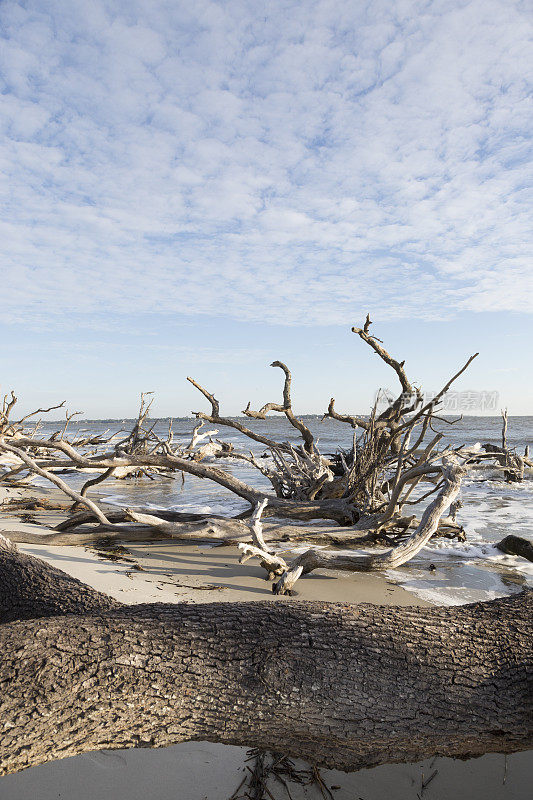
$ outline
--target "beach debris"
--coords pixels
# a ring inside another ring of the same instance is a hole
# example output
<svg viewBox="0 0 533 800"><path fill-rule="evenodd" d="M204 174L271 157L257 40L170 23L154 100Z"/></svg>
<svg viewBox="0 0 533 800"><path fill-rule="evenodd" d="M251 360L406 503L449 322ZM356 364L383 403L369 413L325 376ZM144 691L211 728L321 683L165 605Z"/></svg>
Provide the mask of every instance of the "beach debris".
<svg viewBox="0 0 533 800"><path fill-rule="evenodd" d="M455 456L443 457L443 462L440 468L442 479L439 483L442 487L438 495L426 508L419 524L410 536L401 543L384 552L373 554L364 554L346 551L342 553L324 549L310 548L287 563L279 556L273 554L255 545L240 544L241 564L254 556L258 558L272 580L280 574L279 578L272 586L273 594L291 594L298 578L316 569L323 568L365 572L395 568L405 563L420 551L437 530L440 518L457 496L461 486L461 481L467 470L460 464ZM255 539L259 543L262 538L260 534L260 507L258 506L254 515Z"/></svg>
<svg viewBox="0 0 533 800"><path fill-rule="evenodd" d="M51 499L33 497L21 498L18 497L14 498L6 498L0 505L0 510L11 512L44 511L67 511L69 508L69 504L59 502Z"/></svg>
<svg viewBox="0 0 533 800"><path fill-rule="evenodd" d="M291 800L290 786L314 786L326 800L331 800L334 796L331 790L342 788L338 786L328 787L325 782L318 767L312 764L303 768L297 768L293 760L282 754L251 747L245 760L245 775L236 789L227 800L277 800L275 792L275 783L280 784L282 796ZM250 761L253 766L247 766Z"/></svg>
<svg viewBox="0 0 533 800"><path fill-rule="evenodd" d="M0 458L4 473L0 478L6 484L36 475L51 482L73 501L68 517L40 540L52 544L91 544L103 533L117 541L171 539L243 544L242 560L257 556L280 593L289 591L299 576L321 564L342 569L351 561L355 569L377 569L388 560L403 564L434 535L465 541L466 531L457 518L461 503L457 486L468 469L491 467L501 470L504 480L522 480L528 459L509 450L507 443L507 412L502 412L502 447L474 445L452 449L443 443L444 433L434 428L438 421L448 426L457 422L438 415L444 395L478 355L474 353L431 399L425 402L423 392L407 375L405 364L389 354L381 340L371 332L372 321L368 314L363 326L351 330L394 372L400 384L397 397L378 394L367 417L338 412L332 397L323 418L349 425L353 432L351 449L324 454L305 420L294 414L291 395L292 375L286 363L276 360L270 365L283 373L282 402L269 401L255 411L248 402L241 418L222 416L218 398L190 376L188 380L210 404L210 412L193 411L197 421L190 436L178 442L170 419L165 439L156 434L156 422L150 419L155 393L142 391L137 417L129 434L103 432L100 436L69 433L69 425L78 412L65 411L65 423L46 439L39 434L39 415L64 407L65 403L31 413L14 422L12 418L17 401L15 394L5 395L0 414ZM231 518L132 508L112 509L90 497L90 492L110 478L174 479L188 474L214 482L250 504L248 517ZM300 438L300 443L275 440L246 425L246 419L265 420L272 413L283 414ZM245 462L270 481L272 494L242 481L224 463L233 460ZM286 578L288 564L273 552L274 540L311 542L307 552L291 562L291 579ZM227 427L266 447L265 457L237 450L233 444L214 438ZM391 548L386 559L316 549L319 544L339 548L379 545ZM338 531L288 524L319 519L337 525ZM17 530L16 540L34 543L37 533ZM72 488L69 475L89 475L79 490ZM263 536L262 516L284 521L269 528Z"/></svg>
<svg viewBox="0 0 533 800"><path fill-rule="evenodd" d="M437 775L438 775L439 771L438 769L435 769L426 780L422 774L420 792L417 796L422 799L427 788Z"/></svg>

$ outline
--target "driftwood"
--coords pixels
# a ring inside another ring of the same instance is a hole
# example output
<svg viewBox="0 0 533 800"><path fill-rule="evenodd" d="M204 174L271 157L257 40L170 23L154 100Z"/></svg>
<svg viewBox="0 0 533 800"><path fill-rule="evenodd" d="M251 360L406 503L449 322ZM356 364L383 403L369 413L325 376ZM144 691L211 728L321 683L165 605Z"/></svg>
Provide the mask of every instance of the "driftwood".
<svg viewBox="0 0 533 800"><path fill-rule="evenodd" d="M110 525L95 524L94 516L89 512L80 512L69 517L51 529L44 526L42 534L16 527L3 532L14 543L39 544L62 546L98 544L103 541L135 542L166 540L197 542L211 541L220 544L236 544L240 542L254 541L254 528L258 521L264 527L256 515L266 507L266 500L262 500L248 521L241 521L239 517L229 518L221 516L158 510L155 516L152 509L130 509L105 512ZM273 520L266 523L267 530L264 535L268 542L282 542L311 540L319 544L346 547L374 541L366 529L341 528L333 524L314 525L310 527L292 524L286 520ZM32 497L26 500L3 504L0 508L8 516L7 525L10 516L20 516L23 520L27 511L56 511L58 506ZM442 529L442 535L448 535L446 522ZM128 520L134 520L136 524L128 524ZM407 527L413 518L405 521Z"/></svg>
<svg viewBox="0 0 533 800"><path fill-rule="evenodd" d="M457 608L406 608L285 601L278 604L259 602L225 604L124 606L37 559L19 553L5 540L0 552L0 716L3 728L0 744L0 772L5 775L52 760L105 748L160 747L191 739L258 747L346 770L399 761L416 761L434 755L468 757L490 752L512 752L533 746L533 592Z"/></svg>
<svg viewBox="0 0 533 800"><path fill-rule="evenodd" d="M442 468L444 486L438 495L426 509L418 526L407 540L386 552L370 555L354 553L342 553L320 550L311 548L295 558L288 564L281 558L254 546L244 544L238 545L242 552L241 563L252 557L258 557L270 576L281 575L280 579L273 585L273 593L278 594L290 594L298 577L319 568L325 568L355 571L371 571L397 567L406 562L419 552L434 534L443 513L457 497L465 469L457 464L445 463Z"/></svg>
<svg viewBox="0 0 533 800"><path fill-rule="evenodd" d="M240 514L233 518L216 515L197 514L165 510L142 509L106 510L105 516L109 524L97 523L92 513L83 511L71 515L51 529L42 518L37 524L44 526L41 534L19 527L4 532L12 541L18 543L67 546L97 544L104 540L122 542L132 541L147 542L162 540L213 542L220 544L233 544L249 542L261 547L264 524L260 517L268 510L268 499L264 498L255 508L251 516ZM308 526L291 524L287 519L267 520L265 536L269 542L310 541L316 544L338 547L347 547L379 543L397 543L404 537L391 538L386 525L382 526L381 535L376 537L372 524L343 528L334 523ZM37 521L27 517L27 511L52 511L65 510L65 504L29 497L23 500L14 500L0 505L0 510L28 522ZM463 540L462 529L449 517L441 517L434 535ZM405 534L420 523L414 514L407 517L394 517L394 527Z"/></svg>
<svg viewBox="0 0 533 800"><path fill-rule="evenodd" d="M23 461L30 470L54 483L79 504L88 507L97 519L105 525L111 524L96 504L87 497L75 492L52 470L76 468L80 470L103 470L122 468L151 469L186 472L200 478L206 478L215 482L254 505L264 499L266 493L247 484L225 470L171 453L166 448L159 452L144 454L128 455L121 452L106 453L96 456L88 456L79 452L67 442L40 439L38 445L39 449L64 453L65 459L48 459L40 464L25 452L25 448L36 448L36 442L28 436L18 435L13 445L5 436L0 436L0 449ZM353 523L355 511L350 504L341 499L301 502L275 497L269 497L269 512L292 518L305 520L319 518L336 520L342 524Z"/></svg>
<svg viewBox="0 0 533 800"><path fill-rule="evenodd" d="M291 425L299 431L304 441L305 450L309 453L313 453L315 449L314 437L309 429L302 420L298 419L294 414L292 408L291 393L290 395L292 377L289 369L283 362L275 361L270 366L281 368L285 374L285 379L283 393L283 405L270 402L266 404L257 412L251 411L249 402L243 413L247 416L257 419L266 419L266 416L269 411L275 411L284 413Z"/></svg>
<svg viewBox="0 0 533 800"><path fill-rule="evenodd" d="M158 509L156 514L159 519L171 522L198 522L206 520L206 515L193 513L172 511L165 509ZM91 512L85 511L81 511L73 514L55 526L55 531L64 531L95 522L94 516ZM106 515L112 524L124 522L129 519L130 510L119 509L121 510L106 511ZM142 514L153 514L155 510L151 509L140 508L136 510ZM210 519L232 520L232 518L223 517L218 515L210 515ZM240 516L233 518L239 520Z"/></svg>
<svg viewBox="0 0 533 800"><path fill-rule="evenodd" d="M507 409L501 412L502 420L501 447L499 446L487 443L482 446L483 453L478 453L477 464L481 462L484 466L488 466L502 470L506 482L521 482L524 478L525 468L533 469L533 463L529 458L528 446L525 450L524 456L521 456L512 449L508 447L507 440L508 418Z"/></svg>
<svg viewBox="0 0 533 800"><path fill-rule="evenodd" d="M213 481L249 503L250 512L262 506L261 514L291 521L332 520L346 529L337 533L303 530L287 523L284 533L271 536L343 546L363 542L404 546L405 535L422 523L407 507L427 500L430 505L443 486L442 460L450 448L439 449L444 434L438 433L428 441L439 403L453 382L465 371L477 354L472 355L430 402L424 404L422 393L408 378L404 363L391 356L377 337L370 333L371 322L368 316L363 327L351 329L397 375L402 393L379 414L376 404L367 418L336 412L333 398L325 416L350 425L354 432L351 451L322 455L309 427L293 411L291 396L291 371L281 360L271 364L285 373L281 403L268 402L255 412L248 403L243 414L256 420L264 420L270 412L283 414L301 438L301 444L274 440L245 426L241 420L221 416L219 400L193 378L188 379L210 403L211 413L195 412L198 422L188 440L176 442L170 422L166 439L159 438L148 416L154 399L151 392L142 393L138 415L131 432L121 439L116 435L66 437L72 415L67 411L64 426L46 439L37 435L39 422L28 432L27 422L52 409L39 409L13 423L11 418L18 398L13 394L5 396L0 415L0 457L5 470L0 479L8 484L38 475L47 479L74 501L71 515L56 527L56 531L41 540L54 544L95 541L104 533L118 540L129 538L136 541L170 538L186 540L211 538L221 541L250 542L250 530L237 520L205 518L201 521L124 508L118 515L89 497L90 490L112 477L142 475L157 479L188 475ZM455 453L462 466L494 464L509 479L522 479L527 461L507 451L505 415L501 447L492 452L463 447ZM251 465L271 482L273 495L244 482L223 467L211 463L219 457L239 459ZM221 427L232 428L268 448L264 458L236 450L233 444L213 439ZM465 538L460 522L442 517L433 533ZM69 486L68 473L74 471L91 475L78 493ZM36 534L19 531L13 536L18 541L35 541ZM218 426L202 433L205 422ZM265 552L265 547L252 540L252 546Z"/></svg>

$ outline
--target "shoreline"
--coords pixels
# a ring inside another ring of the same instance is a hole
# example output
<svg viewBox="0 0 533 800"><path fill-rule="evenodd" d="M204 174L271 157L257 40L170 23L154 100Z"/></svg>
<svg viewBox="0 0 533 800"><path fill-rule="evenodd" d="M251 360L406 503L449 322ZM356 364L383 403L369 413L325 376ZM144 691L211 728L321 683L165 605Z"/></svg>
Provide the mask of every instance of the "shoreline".
<svg viewBox="0 0 533 800"><path fill-rule="evenodd" d="M91 546L60 546L32 544L16 544L21 551L40 558L84 582L124 603L169 602L235 602L247 600L270 600L274 602L290 602L292 598L273 595L263 569L251 562L238 564L239 551L236 546L182 542L170 540L128 543L126 534L121 555ZM329 570L317 570L299 581L295 599L350 603L371 603L379 605L429 606L434 604L422 599L393 581L383 573L351 573ZM51 528L63 518L61 512L49 511L30 512L37 523L25 522L7 509L0 514L0 532L9 535L9 530L23 531L39 535L51 532ZM7 496L25 499L35 496L64 502L65 496L58 488L28 487L13 489L0 489L0 501Z"/></svg>

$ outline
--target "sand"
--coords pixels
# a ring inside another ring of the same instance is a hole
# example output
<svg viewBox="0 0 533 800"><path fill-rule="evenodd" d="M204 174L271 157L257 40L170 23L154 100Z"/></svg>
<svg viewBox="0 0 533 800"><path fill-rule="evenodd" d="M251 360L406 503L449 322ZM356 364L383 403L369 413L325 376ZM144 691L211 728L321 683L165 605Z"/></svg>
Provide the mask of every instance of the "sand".
<svg viewBox="0 0 533 800"><path fill-rule="evenodd" d="M190 742L159 750L103 751L54 762L0 779L0 800L112 800L228 800L242 780L246 750L242 748L195 742ZM475 760L462 761L440 758L425 761L418 764L387 765L350 774L324 770L320 772L327 785L341 787L332 791L335 800L531 800L531 753L518 753L507 757L500 755L487 755ZM316 787L304 788L290 783L292 800L320 800L321 796ZM269 787L275 800L287 800L287 794L279 784L272 782ZM422 786L436 771L436 775L422 793Z"/></svg>
<svg viewBox="0 0 533 800"><path fill-rule="evenodd" d="M240 552L236 546L213 546L209 543L192 544L165 540L160 542L125 544L123 556L135 561L111 561L92 547L80 547L19 544L19 550L40 558L99 590L107 593L124 603L165 602L233 602L243 600L270 600L274 602L290 602L292 598L280 598L272 595L270 582L265 581L265 571L252 561L242 565L238 563ZM318 570L298 581L296 599L396 605L431 605L395 583L383 574L351 573L329 570ZM0 516L0 532L21 531L41 535L48 533L65 516L56 512L31 512L31 516L40 524L24 522L7 508ZM64 496L59 490L35 488L16 490L0 489L0 503L4 497L39 497L64 502ZM134 569L137 563L142 570Z"/></svg>
<svg viewBox="0 0 533 800"><path fill-rule="evenodd" d="M191 742L160 750L122 750L91 753L37 767L0 780L0 800L26 800L32 796L41 800L97 800L111 798L118 800L227 800L242 781L246 748ZM125 603L158 602L229 602L241 600L267 600L290 603L293 599L273 597L263 571L252 564L238 565L238 548L164 542L126 544L124 556L132 561L110 561L92 548L37 545L18 545L21 550L42 559ZM388 765L348 774L324 770L322 776L337 800L444 800L530 800L533 775L533 752L505 756L496 754L466 761L437 758L416 764ZM298 599L403 605L430 605L381 574L318 571L297 582ZM0 533L15 530L44 534L63 517L55 512L32 513L35 522L22 522L18 516L4 512L0 516ZM38 496L65 500L60 491L32 488L20 490L0 489L0 498ZM304 788L290 784L292 800L322 797L316 787ZM270 786L275 800L288 797L284 789L278 784Z"/></svg>

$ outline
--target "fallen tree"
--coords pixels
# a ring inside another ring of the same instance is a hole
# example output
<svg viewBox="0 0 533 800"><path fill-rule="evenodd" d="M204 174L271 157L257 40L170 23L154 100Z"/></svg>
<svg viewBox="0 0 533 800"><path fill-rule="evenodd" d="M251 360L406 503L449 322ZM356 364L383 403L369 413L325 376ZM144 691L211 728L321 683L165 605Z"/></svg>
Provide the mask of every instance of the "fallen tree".
<svg viewBox="0 0 533 800"><path fill-rule="evenodd" d="M445 458L442 467L443 487L438 495L425 510L419 524L411 535L402 543L383 553L368 555L355 552L341 553L310 548L287 564L285 560L268 549L263 539L260 517L262 508L258 505L252 529L254 544L238 544L242 554L239 562L243 563L256 556L267 571L269 579L281 574L280 579L273 585L274 594L291 594L294 586L299 577L319 568L329 568L353 571L369 571L395 568L405 563L418 553L435 533L443 513L454 501L459 493L462 477L467 469Z"/></svg>
<svg viewBox="0 0 533 800"><path fill-rule="evenodd" d="M412 492L421 481L431 482L437 470L430 469L443 434L438 433L428 443L427 434L431 430L440 401L454 381L462 374L477 354L470 357L463 366L428 403L424 403L421 391L408 379L404 364L389 355L379 339L370 333L371 320L367 317L364 327L351 329L397 374L402 392L380 414L376 404L367 418L337 413L332 399L324 416L350 425L353 430L353 445L349 452L322 454L308 425L293 412L291 394L291 372L282 361L271 364L284 372L283 403L268 402L256 412L247 405L242 414L255 420L264 420L270 412L284 414L302 442L277 441L245 425L242 420L223 416L217 398L192 378L188 379L210 403L211 413L195 412L198 422L189 442L175 442L171 423L165 440L157 436L147 417L152 401L147 399L151 393L142 393L138 417L129 435L119 441L101 436L68 440L65 434L71 415L67 414L65 428L50 437L37 436L39 421L31 432L27 431L28 420L49 409L40 409L14 423L11 418L16 401L15 395L6 396L0 418L0 452L9 470L0 479L6 482L20 479L22 473L46 477L74 500L73 513L84 506L99 524L112 530L115 524L88 495L89 490L111 477L145 474L158 477L188 474L213 481L249 503L252 509L265 498L265 491L245 483L228 470L205 462L218 458L238 460L251 466L270 482L272 489L265 514L297 520L330 519L343 526L356 526L376 538L403 536L405 529L404 505L413 503ZM233 428L252 441L266 447L265 457L238 451L232 444L212 439L220 427ZM93 473L79 492L73 490L60 474L72 471ZM423 467L408 485L401 474L416 467ZM165 519L151 519L156 532L164 527ZM462 527L447 520L446 533L453 527L459 536ZM207 422L217 425L216 429L201 433L201 426ZM428 497L440 488L434 483L427 493Z"/></svg>
<svg viewBox="0 0 533 800"><path fill-rule="evenodd" d="M263 421L270 412L283 414L301 439L301 443L276 441L246 426L241 419L222 416L218 399L192 378L188 379L210 403L211 413L195 412L198 421L188 441L176 442L170 421L165 440L157 435L149 416L152 392L142 393L138 415L130 433L119 440L119 434L66 437L72 415L67 410L63 427L47 437L38 436L40 421L28 432L28 421L52 409L39 409L13 423L11 417L18 398L12 393L5 397L0 416L0 452L6 471L0 480L9 483L37 475L50 481L74 501L68 517L57 525L55 531L42 535L18 529L10 535L18 542L55 544L98 544L103 535L109 540L144 541L171 539L185 541L210 539L222 543L241 543L242 561L257 555L272 580L276 576L275 593L290 593L299 576L319 567L356 570L377 569L404 563L421 549L431 536L466 537L456 518L458 491L466 469L497 468L507 479L521 480L530 461L511 452L506 443L507 417L505 413L501 447L440 448L443 435L432 427L437 420L452 424L436 415L439 404L454 381L465 371L477 354L472 355L429 402L424 403L422 392L407 376L404 362L394 359L370 330L371 322L368 315L363 328L351 329L397 375L402 392L379 414L377 402L367 418L336 412L333 397L324 416L348 425L354 430L351 450L323 455L308 425L294 414L291 396L292 373L281 360L271 365L282 370L284 378L282 403L268 402L255 412L249 402L243 412L246 417ZM251 528L241 518L229 519L132 508L111 511L87 495L89 491L109 478L139 476L161 479L186 474L213 481L249 503L249 515L256 509ZM320 550L314 547L289 562L272 553L266 542L304 540L337 547L377 544L393 546L389 553L373 556ZM215 462L217 458L238 460L249 465L270 481L273 494L250 485ZM267 449L263 456L237 451L233 445L214 438L220 427L232 428ZM276 520L266 528L263 546L249 539L262 524L261 515L274 515ZM323 525L305 529L290 522L324 519L339 525L338 530ZM91 474L78 492L68 481L68 472ZM206 421L219 427L202 432ZM420 515L408 513L408 506L416 506ZM427 509L420 511L423 500L428 500Z"/></svg>
<svg viewBox="0 0 533 800"><path fill-rule="evenodd" d="M276 604L259 602L225 604L124 606L37 559L18 553L6 538L0 542L0 719L3 727L0 743L0 772L4 775L56 759L105 748L162 747L189 739L259 747L346 771L385 763L415 761L437 754L464 758L490 752L515 752L533 745L533 592L460 607L406 608L294 602Z"/></svg>

